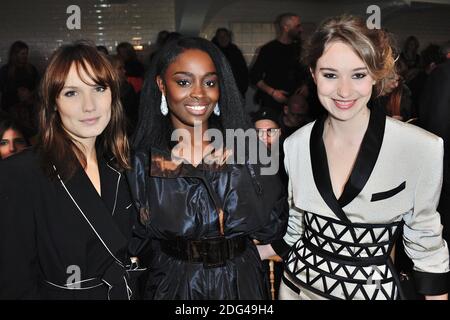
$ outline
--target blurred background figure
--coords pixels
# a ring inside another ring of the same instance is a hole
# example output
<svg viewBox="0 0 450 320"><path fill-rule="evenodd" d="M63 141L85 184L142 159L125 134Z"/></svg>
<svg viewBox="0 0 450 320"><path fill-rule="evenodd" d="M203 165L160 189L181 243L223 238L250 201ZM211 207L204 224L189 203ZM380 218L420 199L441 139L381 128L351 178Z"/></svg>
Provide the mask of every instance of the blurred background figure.
<svg viewBox="0 0 450 320"><path fill-rule="evenodd" d="M381 93L374 99L385 111L387 115L401 121L409 121L412 117L412 105L411 92L404 80L408 70L406 64L400 59L398 59L395 64L395 70L384 80Z"/></svg>
<svg viewBox="0 0 450 320"><path fill-rule="evenodd" d="M17 104L22 101L29 101L34 99L34 93L39 83L39 75L37 70L33 65L28 62L28 57L29 49L27 43L20 41L16 41L10 46L8 63L1 68L0 69L0 80L1 102L1 109L7 112Z"/></svg>
<svg viewBox="0 0 450 320"><path fill-rule="evenodd" d="M212 41L222 52L226 57L230 65L239 90L244 98L247 91L249 83L249 78L247 65L241 50L232 42L232 32L225 28L217 28L215 35L212 39Z"/></svg>
<svg viewBox="0 0 450 320"><path fill-rule="evenodd" d="M150 52L148 60L148 63L151 64L151 62L155 56L156 54L166 42L169 36L170 32L166 30L159 31L155 42L150 48Z"/></svg>
<svg viewBox="0 0 450 320"><path fill-rule="evenodd" d="M450 240L450 89L450 46L444 46L444 54L448 57L445 62L435 68L428 77L424 86L419 105L419 125L423 128L441 137L444 141L444 166L443 185L438 210L441 215L443 230L443 237L448 243ZM448 288L450 289L450 278Z"/></svg>
<svg viewBox="0 0 450 320"><path fill-rule="evenodd" d="M415 76L415 77L408 81L407 85L411 91L412 102L413 112L413 116L417 117L420 98L424 87L428 77L435 68L445 60L445 57L442 52L440 46L433 44L429 44L421 53L421 67Z"/></svg>
<svg viewBox="0 0 450 320"><path fill-rule="evenodd" d="M105 46L101 45L97 45L99 46L96 46L97 50L102 53L106 55L107 56L109 55L109 51L108 50Z"/></svg>
<svg viewBox="0 0 450 320"><path fill-rule="evenodd" d="M132 86L127 80L124 64L121 58L117 56L111 56L111 55L107 57L111 63L113 67L117 72L119 76L120 84L120 99L124 112L126 116L127 124L127 133L128 137L131 137L137 124L138 116L139 95L137 95Z"/></svg>
<svg viewBox="0 0 450 320"><path fill-rule="evenodd" d="M119 57L123 60L126 74L127 80L133 87L135 92L139 94L141 90L143 84L144 74L145 72L144 65L138 60L136 52L134 48L130 43L126 42L122 42L117 46L116 50Z"/></svg>
<svg viewBox="0 0 450 320"><path fill-rule="evenodd" d="M288 98L287 104L283 108L283 113L279 122L281 130L281 134L283 141L298 129L304 125L312 121L313 119L310 111L310 107L308 102L304 95L300 94L295 94Z"/></svg>
<svg viewBox="0 0 450 320"><path fill-rule="evenodd" d="M442 50L441 50L447 62L450 58L450 41L449 41L447 42L442 46Z"/></svg>
<svg viewBox="0 0 450 320"><path fill-rule="evenodd" d="M150 55L150 67L152 62L155 58L164 45L168 43L169 42L180 39L183 35L181 33L177 32L169 32L165 30L163 30L158 34L157 43L155 47L152 51Z"/></svg>
<svg viewBox="0 0 450 320"><path fill-rule="evenodd" d="M255 98L255 102L260 105L261 109L271 109L278 113L278 115L282 113L283 106L287 102L288 96L292 94L305 82L307 70L300 62L301 48L301 37L302 29L299 15L292 13L287 13L279 15L275 23L278 31L277 38L262 46L256 59L250 70L250 82L257 87Z"/></svg>
<svg viewBox="0 0 450 320"><path fill-rule="evenodd" d="M406 64L408 71L407 71L405 80L408 81L415 77L415 76L419 70L420 64L420 57L418 53L418 50L420 46L418 39L414 36L409 36L405 41L403 49L400 55L400 59Z"/></svg>
<svg viewBox="0 0 450 320"><path fill-rule="evenodd" d="M24 134L18 123L11 119L5 117L1 117L0 120L0 161L22 151L26 148L30 146L30 143Z"/></svg>

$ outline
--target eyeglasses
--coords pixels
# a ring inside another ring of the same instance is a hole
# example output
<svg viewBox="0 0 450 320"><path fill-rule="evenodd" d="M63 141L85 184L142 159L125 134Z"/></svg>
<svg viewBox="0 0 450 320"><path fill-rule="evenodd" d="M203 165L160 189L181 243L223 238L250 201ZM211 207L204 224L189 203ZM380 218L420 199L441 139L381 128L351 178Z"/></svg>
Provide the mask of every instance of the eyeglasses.
<svg viewBox="0 0 450 320"><path fill-rule="evenodd" d="M277 128L271 128L269 129L256 129L257 132L259 137L267 136L272 137L278 136L281 131L281 129Z"/></svg>

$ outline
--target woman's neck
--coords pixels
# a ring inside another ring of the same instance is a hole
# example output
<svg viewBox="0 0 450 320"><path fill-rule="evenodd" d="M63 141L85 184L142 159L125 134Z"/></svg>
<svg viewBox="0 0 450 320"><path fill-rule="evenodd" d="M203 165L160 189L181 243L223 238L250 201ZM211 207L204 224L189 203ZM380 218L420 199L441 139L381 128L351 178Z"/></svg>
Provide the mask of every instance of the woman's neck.
<svg viewBox="0 0 450 320"><path fill-rule="evenodd" d="M202 160L205 152L207 152L207 147L210 143L210 142L205 132L208 130L208 122L203 123L195 123L194 126L188 126L184 125L180 126L174 126L176 130L186 130L178 134L178 138L179 142L175 148L172 152L191 163L195 165L199 164ZM182 141L180 141L180 137L182 137Z"/></svg>
<svg viewBox="0 0 450 320"><path fill-rule="evenodd" d="M73 141L78 148L80 149L84 156L85 157L87 166L89 166L89 164L97 164L97 158L95 142L96 142L96 138L91 138L89 139L83 139L82 141L73 139Z"/></svg>
<svg viewBox="0 0 450 320"><path fill-rule="evenodd" d="M337 140L342 142L346 144L356 145L360 144L363 138L368 127L370 116L370 110L366 107L363 109L351 119L344 121L336 119L329 115L326 120L323 135L324 139L331 137L336 141Z"/></svg>

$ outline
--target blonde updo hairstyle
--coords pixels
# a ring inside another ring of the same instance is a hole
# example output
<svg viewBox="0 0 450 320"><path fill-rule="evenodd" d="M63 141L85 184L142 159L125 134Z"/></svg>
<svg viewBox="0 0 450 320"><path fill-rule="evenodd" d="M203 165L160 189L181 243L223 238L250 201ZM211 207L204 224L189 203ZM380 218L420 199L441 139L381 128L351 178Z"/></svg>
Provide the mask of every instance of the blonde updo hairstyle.
<svg viewBox="0 0 450 320"><path fill-rule="evenodd" d="M393 55L391 38L387 32L381 29L369 29L362 18L349 15L343 15L330 18L321 23L321 24L311 37L307 47L305 59L310 68L314 71L318 60L322 55L326 46L331 43L337 41L342 42L350 46L365 64L371 77L376 81L375 86L375 91L378 96L383 91L384 83L387 79L395 70L395 61Z"/></svg>

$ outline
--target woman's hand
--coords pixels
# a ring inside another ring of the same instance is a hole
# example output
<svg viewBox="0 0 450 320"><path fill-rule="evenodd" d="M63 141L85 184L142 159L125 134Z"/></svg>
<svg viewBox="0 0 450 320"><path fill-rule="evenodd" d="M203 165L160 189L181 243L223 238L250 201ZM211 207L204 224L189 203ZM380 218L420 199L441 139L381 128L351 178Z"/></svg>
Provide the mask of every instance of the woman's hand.
<svg viewBox="0 0 450 320"><path fill-rule="evenodd" d="M280 90L274 89L271 95L274 100L280 103L287 103L288 97L287 99L288 92L284 91L285 90Z"/></svg>
<svg viewBox="0 0 450 320"><path fill-rule="evenodd" d="M257 245L257 249L260 256L261 260L265 260L268 259L273 256L277 256L276 252L275 252L270 244L265 244L267 245Z"/></svg>
<svg viewBox="0 0 450 320"><path fill-rule="evenodd" d="M425 296L425 300L448 300L448 293L440 295L429 295Z"/></svg>

